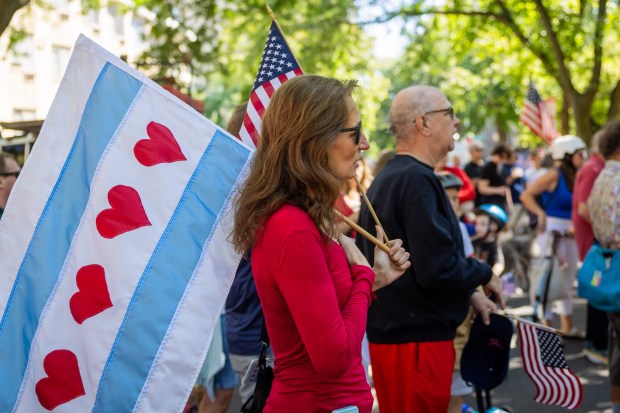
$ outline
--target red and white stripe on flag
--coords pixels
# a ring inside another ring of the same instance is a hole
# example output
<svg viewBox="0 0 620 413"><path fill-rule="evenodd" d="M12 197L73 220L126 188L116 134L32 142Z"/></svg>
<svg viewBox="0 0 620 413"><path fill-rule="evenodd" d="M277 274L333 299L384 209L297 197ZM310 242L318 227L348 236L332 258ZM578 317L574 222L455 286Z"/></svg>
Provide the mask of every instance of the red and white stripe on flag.
<svg viewBox="0 0 620 413"><path fill-rule="evenodd" d="M536 386L537 393L534 399L538 403L557 405L570 409L575 409L580 405L582 398L582 386L580 380L568 367L557 334L550 332L522 322L518 322L518 331L524 370Z"/></svg>
<svg viewBox="0 0 620 413"><path fill-rule="evenodd" d="M256 146L261 126L263 113L267 107L274 92L286 81L303 74L303 72L287 44L276 23L272 22L258 71L248 104L247 110L238 138L252 147Z"/></svg>
<svg viewBox="0 0 620 413"><path fill-rule="evenodd" d="M522 123L529 127L535 135L542 136L541 113L539 104L534 104L533 102L526 100L522 112L520 119Z"/></svg>
<svg viewBox="0 0 620 413"><path fill-rule="evenodd" d="M551 98L544 100L541 104L541 114L542 134L541 136L547 144L551 144L558 134L557 131L555 118L556 108L556 103L555 99Z"/></svg>
<svg viewBox="0 0 620 413"><path fill-rule="evenodd" d="M530 82L520 119L522 123L530 128L534 134L540 137L549 145L557 136L557 132L555 120L555 99L549 99L543 101L535 86L534 82Z"/></svg>

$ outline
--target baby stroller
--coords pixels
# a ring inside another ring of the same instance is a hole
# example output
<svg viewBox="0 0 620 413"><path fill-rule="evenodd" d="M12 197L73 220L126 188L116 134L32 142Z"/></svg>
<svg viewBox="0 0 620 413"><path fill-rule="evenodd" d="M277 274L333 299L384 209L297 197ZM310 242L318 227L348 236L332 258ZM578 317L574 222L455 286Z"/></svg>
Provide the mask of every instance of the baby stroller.
<svg viewBox="0 0 620 413"><path fill-rule="evenodd" d="M510 356L510 344L513 333L513 323L505 317L491 313L489 326L484 325L481 317L476 317L472 325L468 341L463 350L461 361L461 374L464 380L475 388L478 412L483 413L511 413L511 409L504 407L493 407L490 391L500 385L507 375Z"/></svg>

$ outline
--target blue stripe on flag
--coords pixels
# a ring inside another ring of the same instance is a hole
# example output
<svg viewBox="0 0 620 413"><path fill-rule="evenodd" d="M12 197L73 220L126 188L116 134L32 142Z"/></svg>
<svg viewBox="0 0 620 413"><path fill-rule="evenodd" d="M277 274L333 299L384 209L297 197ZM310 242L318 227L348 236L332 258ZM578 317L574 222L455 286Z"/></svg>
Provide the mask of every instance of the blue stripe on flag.
<svg viewBox="0 0 620 413"><path fill-rule="evenodd" d="M24 375L33 338L43 309L50 296L59 276L75 233L88 201L92 179L101 157L141 87L141 83L116 67L106 64L98 76L84 109L76 137L56 183L40 217L16 277L0 326L0 412L10 412L16 400Z"/></svg>
<svg viewBox="0 0 620 413"><path fill-rule="evenodd" d="M218 215L232 195L231 190L249 157L249 151L217 130L188 183L173 215L139 281L103 372L92 412L125 412L132 411L150 371L153 362L183 295L199 261L204 247L217 225Z"/></svg>

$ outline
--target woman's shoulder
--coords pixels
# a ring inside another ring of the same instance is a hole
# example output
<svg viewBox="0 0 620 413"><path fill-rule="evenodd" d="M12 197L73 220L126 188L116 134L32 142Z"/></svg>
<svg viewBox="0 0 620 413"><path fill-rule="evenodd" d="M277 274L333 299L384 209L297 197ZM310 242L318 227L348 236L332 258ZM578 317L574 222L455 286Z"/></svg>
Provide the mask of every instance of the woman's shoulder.
<svg viewBox="0 0 620 413"><path fill-rule="evenodd" d="M318 233L318 231L316 227L306 211L296 206L289 204L285 204L275 211L265 223L265 229L278 232L280 237L283 237L296 231L305 230Z"/></svg>
<svg viewBox="0 0 620 413"><path fill-rule="evenodd" d="M552 192L554 191L562 175L559 168L550 168L536 180L536 184L542 187L543 191Z"/></svg>

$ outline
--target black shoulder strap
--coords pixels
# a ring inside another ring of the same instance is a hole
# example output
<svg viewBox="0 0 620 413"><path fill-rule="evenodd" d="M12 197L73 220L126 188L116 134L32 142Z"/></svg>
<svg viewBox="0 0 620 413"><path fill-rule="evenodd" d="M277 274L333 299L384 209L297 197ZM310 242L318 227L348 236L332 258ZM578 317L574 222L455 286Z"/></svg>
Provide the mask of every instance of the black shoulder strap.
<svg viewBox="0 0 620 413"><path fill-rule="evenodd" d="M258 358L258 362L259 368L265 369L267 366L267 351L270 345L270 343L265 320L263 313L263 319L261 329L260 340L259 338L260 344L260 353Z"/></svg>
<svg viewBox="0 0 620 413"><path fill-rule="evenodd" d="M268 347L270 344L269 338L266 326L264 315L263 314L263 319L261 329L260 338L260 342Z"/></svg>

